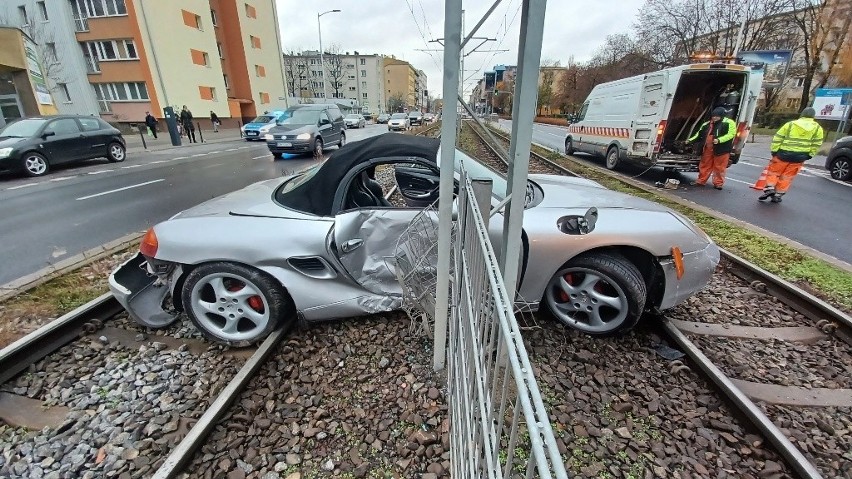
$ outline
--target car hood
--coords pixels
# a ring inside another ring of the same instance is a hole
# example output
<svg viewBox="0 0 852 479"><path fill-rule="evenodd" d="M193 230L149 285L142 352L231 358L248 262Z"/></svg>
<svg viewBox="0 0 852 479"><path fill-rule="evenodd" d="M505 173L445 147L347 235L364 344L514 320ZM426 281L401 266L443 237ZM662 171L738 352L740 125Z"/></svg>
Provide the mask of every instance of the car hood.
<svg viewBox="0 0 852 479"><path fill-rule="evenodd" d="M312 125L275 125L270 131L270 133L275 133L280 134L284 133L293 134L308 133L312 133L316 130L316 126Z"/></svg>
<svg viewBox="0 0 852 479"><path fill-rule="evenodd" d="M31 138L24 138L11 137L7 138L0 139L0 148L15 147L20 143L30 139Z"/></svg>
<svg viewBox="0 0 852 479"><path fill-rule="evenodd" d="M270 123L266 123L252 122L253 123L248 123L244 125L245 130L246 129L250 129L254 130L255 129L259 129L264 126L268 125Z"/></svg>
<svg viewBox="0 0 852 479"><path fill-rule="evenodd" d="M389 122L394 123L403 123L407 120L405 119L389 119Z"/></svg>
<svg viewBox="0 0 852 479"><path fill-rule="evenodd" d="M544 198L535 208L584 208L595 207L600 209L606 208L633 209L651 211L670 211L669 209L659 204L633 196L607 189L594 181L575 177L533 174L528 177L541 187L544 192Z"/></svg>
<svg viewBox="0 0 852 479"><path fill-rule="evenodd" d="M273 201L273 195L276 189L285 181L293 177L287 177L262 181L225 195L217 197L181 212L170 219L180 219L210 216L246 216L284 218L316 218L316 217L282 207Z"/></svg>

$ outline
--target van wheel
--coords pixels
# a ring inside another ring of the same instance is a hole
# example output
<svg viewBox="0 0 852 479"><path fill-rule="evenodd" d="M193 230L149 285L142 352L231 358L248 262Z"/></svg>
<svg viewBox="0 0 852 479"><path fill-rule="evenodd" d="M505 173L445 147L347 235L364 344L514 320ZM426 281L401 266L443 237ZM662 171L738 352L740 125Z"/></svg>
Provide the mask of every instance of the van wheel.
<svg viewBox="0 0 852 479"><path fill-rule="evenodd" d="M565 142L565 149L566 155L572 155L576 152L575 151L573 147L573 143L571 138L567 138Z"/></svg>
<svg viewBox="0 0 852 479"><path fill-rule="evenodd" d="M618 166L620 161L619 156L618 148L612 145L607 152L606 161L606 168L610 170L615 170Z"/></svg>

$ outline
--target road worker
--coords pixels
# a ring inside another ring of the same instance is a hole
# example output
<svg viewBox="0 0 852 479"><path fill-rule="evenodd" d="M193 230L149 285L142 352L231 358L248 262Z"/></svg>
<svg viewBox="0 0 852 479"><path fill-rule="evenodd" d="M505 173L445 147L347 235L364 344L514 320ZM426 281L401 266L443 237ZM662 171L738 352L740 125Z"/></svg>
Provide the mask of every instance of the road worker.
<svg viewBox="0 0 852 479"><path fill-rule="evenodd" d="M776 132L771 145L772 158L768 170L766 182L760 201L769 199L774 203L780 203L784 194L788 191L793 180L803 166L804 162L816 155L824 140L824 132L821 126L814 120L815 112L814 108L809 107L802 110L799 119L788 122Z"/></svg>
<svg viewBox="0 0 852 479"><path fill-rule="evenodd" d="M718 190L722 190L725 179L725 172L728 166L737 127L735 122L726 116L726 110L722 107L717 107L712 111L710 120L702 124L698 131L686 141L687 145L700 141L703 146L699 168L699 178L690 184L697 186L704 186L712 174L714 187Z"/></svg>

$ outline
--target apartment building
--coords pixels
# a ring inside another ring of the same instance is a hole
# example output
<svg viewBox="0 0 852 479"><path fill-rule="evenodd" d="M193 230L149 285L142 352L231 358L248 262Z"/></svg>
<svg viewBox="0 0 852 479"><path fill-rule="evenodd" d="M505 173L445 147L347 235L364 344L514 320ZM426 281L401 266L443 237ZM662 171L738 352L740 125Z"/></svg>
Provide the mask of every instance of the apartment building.
<svg viewBox="0 0 852 479"><path fill-rule="evenodd" d="M49 115L58 113L56 102L50 92L44 80L44 70L36 58L34 42L19 28L0 25L0 128L8 123L26 116Z"/></svg>
<svg viewBox="0 0 852 479"><path fill-rule="evenodd" d="M410 110L417 108L420 102L418 95L418 85L417 87L418 70L408 62L391 57L385 57L384 61L385 93L387 99L389 100L394 97L401 97L406 108Z"/></svg>
<svg viewBox="0 0 852 479"><path fill-rule="evenodd" d="M357 51L337 54L324 52L322 66L319 51L308 50L283 56L287 81L288 95L296 101L302 102L325 98L328 91L328 100L340 104L344 109L359 112L381 113L385 111L385 95L383 85L383 76L384 57L378 54L361 54Z"/></svg>
<svg viewBox="0 0 852 479"><path fill-rule="evenodd" d="M162 119L165 106L179 108L186 105L197 118L207 117L212 110L226 123L251 118L286 101L283 67L279 53L281 49L275 0L183 0L179 2L160 0L3 0L6 15L21 22L30 17L36 22L45 16L51 33L34 40L61 60L64 73L51 81L58 94L60 111L72 113L100 113L105 120L116 122L139 122L148 110Z"/></svg>

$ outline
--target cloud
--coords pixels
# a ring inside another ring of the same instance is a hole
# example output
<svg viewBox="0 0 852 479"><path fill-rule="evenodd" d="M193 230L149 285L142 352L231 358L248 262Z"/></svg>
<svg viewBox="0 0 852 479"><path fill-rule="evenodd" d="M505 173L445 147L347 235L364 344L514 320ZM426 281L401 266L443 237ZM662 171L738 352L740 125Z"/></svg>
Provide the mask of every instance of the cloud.
<svg viewBox="0 0 852 479"><path fill-rule="evenodd" d="M321 2L307 2L303 0L276 0L284 50L315 50L319 48L317 13L340 8L341 13L330 13L321 17L323 46L326 50L332 45L338 45L343 51L392 55L410 62L427 74L429 90L440 96L443 66L442 53L417 50L441 49L440 44L427 42L443 36L444 0L325 0ZM549 0L547 8L543 37L542 58L556 60L565 64L572 55L576 61L588 60L609 34L626 32L644 0L597 0L592 7L562 0ZM465 58L465 70L463 78L468 79L465 90L496 64L517 64L521 0L503 0L476 35L497 39L483 45L480 50L509 50L505 52L472 53ZM493 2L466 0L465 27L468 32L479 20Z"/></svg>

